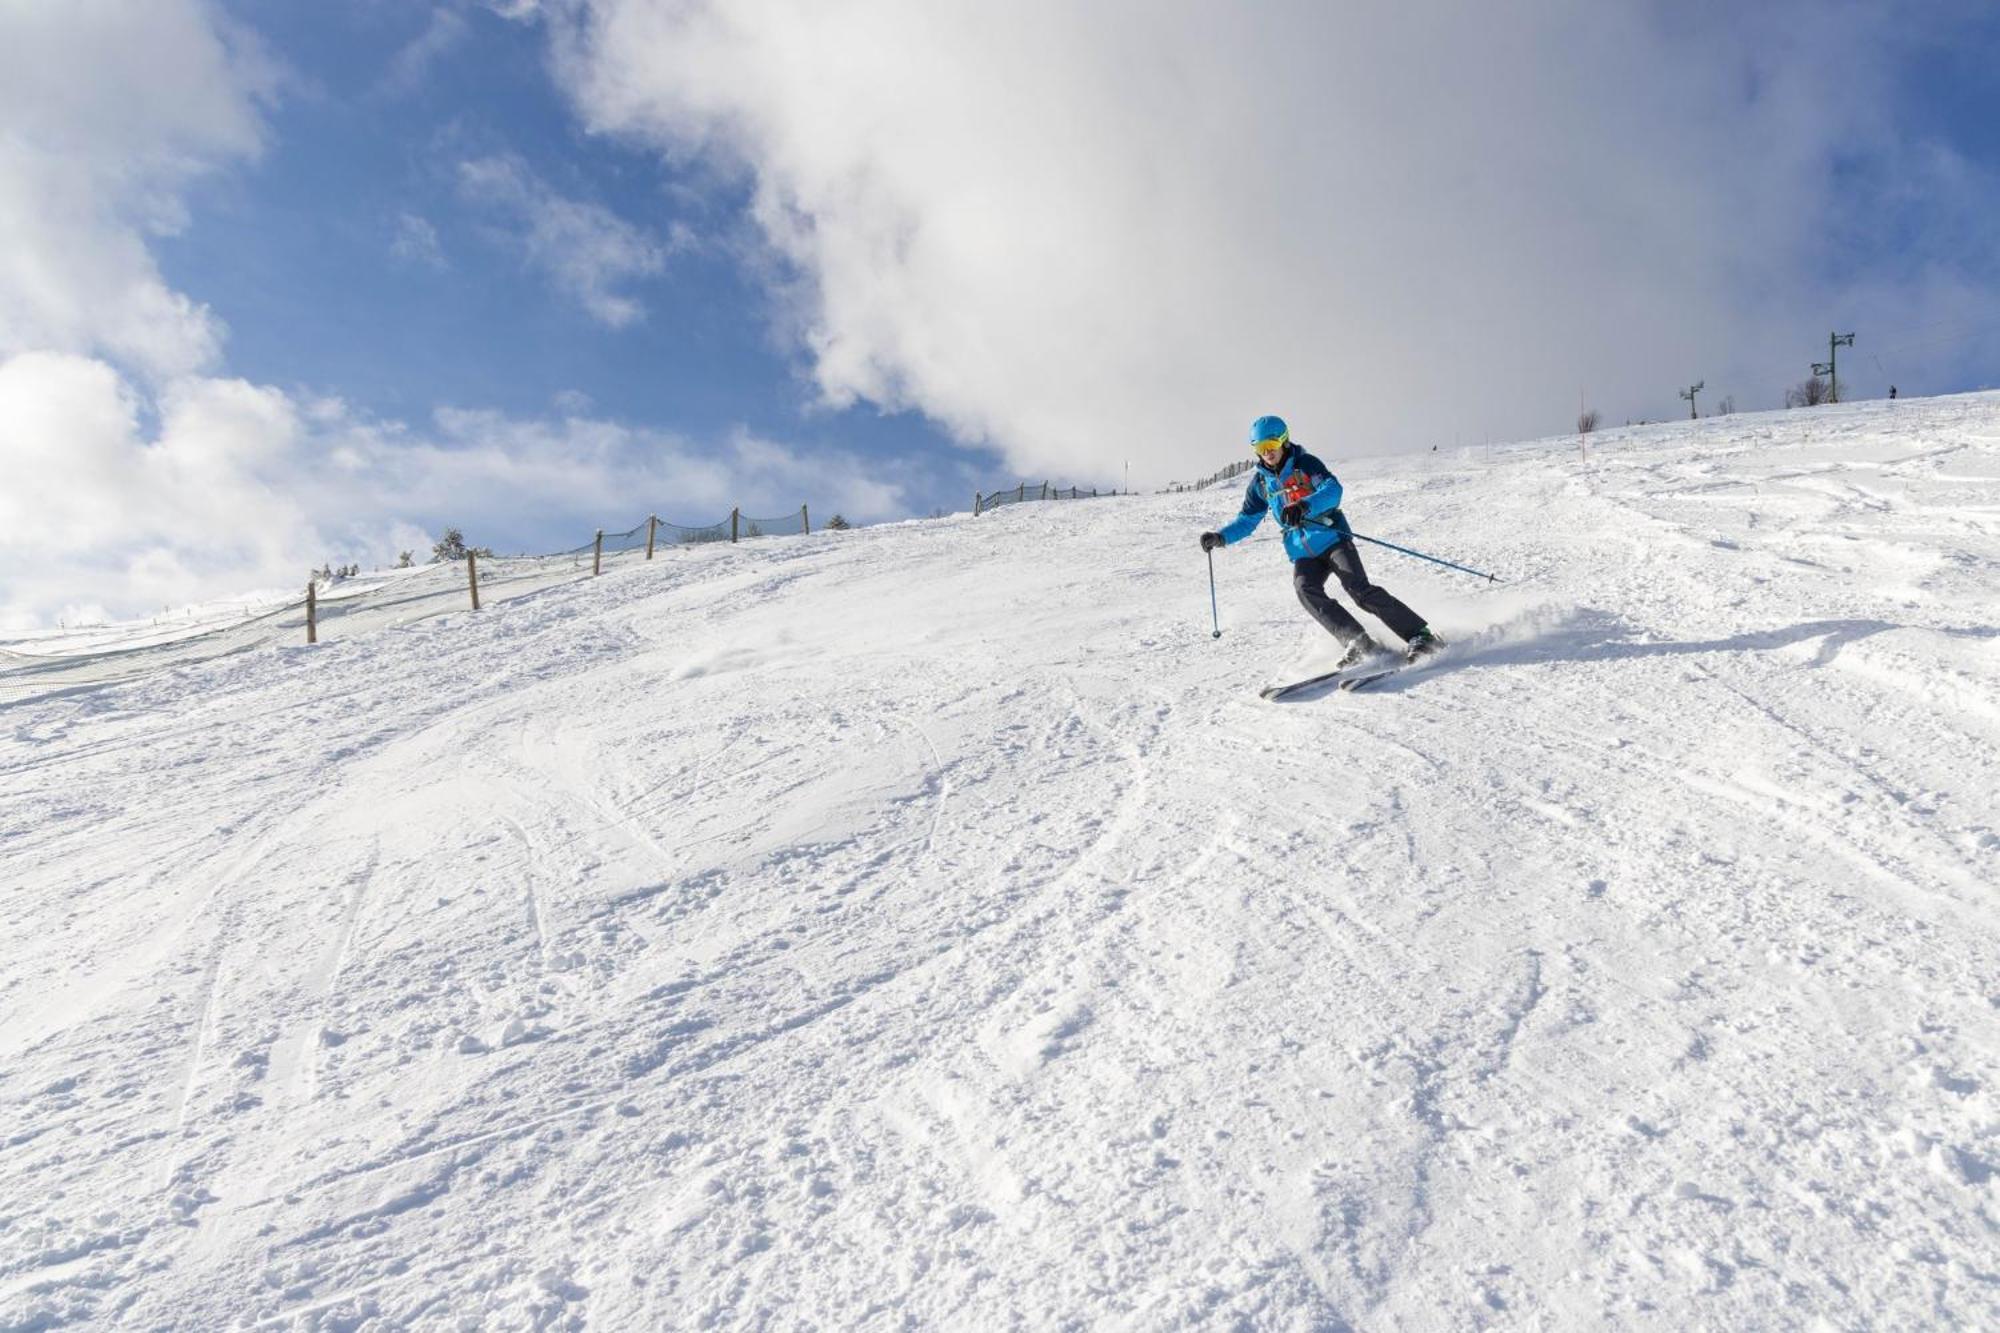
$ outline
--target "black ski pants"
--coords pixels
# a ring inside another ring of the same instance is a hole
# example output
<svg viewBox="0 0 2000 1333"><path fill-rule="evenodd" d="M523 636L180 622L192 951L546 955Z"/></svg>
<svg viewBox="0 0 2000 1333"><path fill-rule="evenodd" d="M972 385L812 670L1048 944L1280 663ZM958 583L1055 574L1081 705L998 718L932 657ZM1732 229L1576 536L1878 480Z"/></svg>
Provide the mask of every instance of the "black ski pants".
<svg viewBox="0 0 2000 1333"><path fill-rule="evenodd" d="M1336 575L1342 588L1359 608L1378 619L1400 638L1408 640L1426 625L1425 620L1387 591L1367 579L1355 542L1347 537L1323 554L1294 561L1293 588L1303 606L1322 626L1345 644L1366 633L1360 623L1325 592L1329 574Z"/></svg>

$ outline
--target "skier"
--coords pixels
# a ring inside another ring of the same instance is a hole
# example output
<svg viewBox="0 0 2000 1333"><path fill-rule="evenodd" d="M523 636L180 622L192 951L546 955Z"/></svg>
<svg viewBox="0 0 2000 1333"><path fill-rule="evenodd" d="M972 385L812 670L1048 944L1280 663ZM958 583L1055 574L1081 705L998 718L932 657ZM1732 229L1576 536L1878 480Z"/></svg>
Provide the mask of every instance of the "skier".
<svg viewBox="0 0 2000 1333"><path fill-rule="evenodd" d="M1444 646L1422 618L1384 589L1368 581L1346 518L1339 508L1344 488L1321 461L1289 440L1288 425L1276 415L1259 417L1251 426L1250 441L1257 458L1239 515L1219 530L1201 533L1200 544L1205 552L1249 537L1268 513L1277 513L1286 553L1292 559L1294 591L1310 615L1346 646L1337 668L1350 667L1371 656L1388 653L1352 615L1325 593L1329 574L1336 575L1349 597L1405 641L1404 657L1411 662Z"/></svg>

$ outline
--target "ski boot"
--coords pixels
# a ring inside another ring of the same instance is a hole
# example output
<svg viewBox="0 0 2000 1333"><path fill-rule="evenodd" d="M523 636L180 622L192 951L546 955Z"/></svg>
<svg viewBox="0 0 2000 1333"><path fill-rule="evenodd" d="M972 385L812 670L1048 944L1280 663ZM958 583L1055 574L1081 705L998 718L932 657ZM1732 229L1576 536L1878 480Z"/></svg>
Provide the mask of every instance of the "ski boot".
<svg viewBox="0 0 2000 1333"><path fill-rule="evenodd" d="M1404 649L1404 660L1408 663L1413 663L1438 651L1445 646L1444 642L1427 626L1418 630L1407 642Z"/></svg>
<svg viewBox="0 0 2000 1333"><path fill-rule="evenodd" d="M1345 653L1335 665L1334 670L1341 671L1354 667L1383 654L1385 650L1370 636L1365 633L1348 642Z"/></svg>

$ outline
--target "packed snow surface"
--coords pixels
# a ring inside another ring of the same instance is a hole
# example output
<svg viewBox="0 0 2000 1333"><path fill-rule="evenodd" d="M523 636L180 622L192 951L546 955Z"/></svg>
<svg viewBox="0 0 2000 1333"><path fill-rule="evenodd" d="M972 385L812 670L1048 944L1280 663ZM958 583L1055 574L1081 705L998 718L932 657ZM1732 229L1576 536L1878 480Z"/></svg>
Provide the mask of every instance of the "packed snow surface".
<svg viewBox="0 0 2000 1333"><path fill-rule="evenodd" d="M1714 419L1505 449L1370 460L1323 438L1356 529L1502 575L1495 585L1367 545L1369 571L1436 624L1451 651L1366 693L1266 704L1256 687L1324 665L1333 645L1298 609L1271 527L1216 556L1221 639L1196 534L1232 513L1238 490L1010 506L986 515L668 552L502 603L311 647L292 642L0 706L0 1329L92 1328L1907 1328L2000 1326L2000 396Z"/></svg>

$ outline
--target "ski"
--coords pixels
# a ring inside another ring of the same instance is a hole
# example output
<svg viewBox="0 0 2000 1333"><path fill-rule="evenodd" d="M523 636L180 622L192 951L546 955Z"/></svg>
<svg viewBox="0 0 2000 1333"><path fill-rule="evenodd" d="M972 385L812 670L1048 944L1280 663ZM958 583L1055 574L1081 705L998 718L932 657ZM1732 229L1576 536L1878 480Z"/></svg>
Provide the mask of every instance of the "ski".
<svg viewBox="0 0 2000 1333"><path fill-rule="evenodd" d="M1281 700L1318 687L1337 683L1339 689L1345 691L1359 688L1401 670L1404 664L1398 662L1387 665L1353 666L1332 670L1294 681L1267 686L1260 690L1260 698L1272 701Z"/></svg>
<svg viewBox="0 0 2000 1333"><path fill-rule="evenodd" d="M1398 664L1342 680L1339 687L1342 692L1352 692L1366 688L1389 677L1399 674L1408 664Z"/></svg>
<svg viewBox="0 0 2000 1333"><path fill-rule="evenodd" d="M1268 685L1260 689L1259 694L1263 700L1278 700L1314 686L1337 680L1346 672L1342 670L1336 670L1290 682Z"/></svg>
<svg viewBox="0 0 2000 1333"><path fill-rule="evenodd" d="M1437 661L1440 650L1432 649L1413 658L1399 658L1392 656L1380 656L1371 661L1325 672L1291 682L1267 686L1260 690L1260 697L1269 701L1279 701L1312 691L1317 687L1335 686L1340 692L1352 692L1370 687L1381 681L1414 667L1431 665Z"/></svg>

